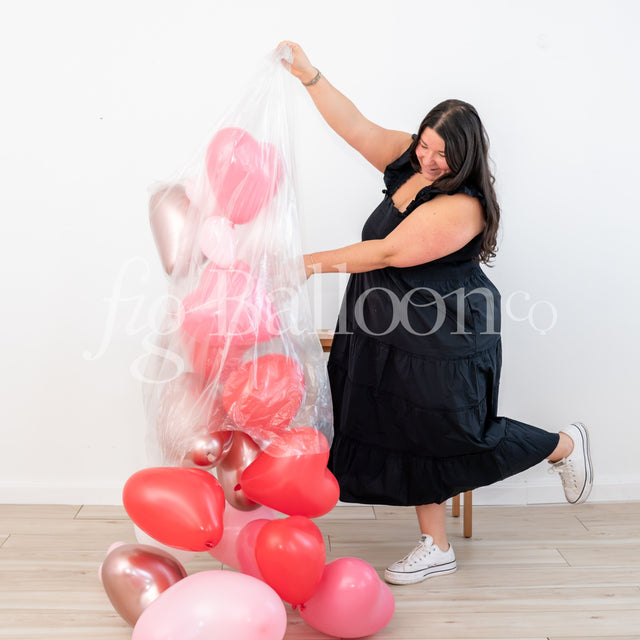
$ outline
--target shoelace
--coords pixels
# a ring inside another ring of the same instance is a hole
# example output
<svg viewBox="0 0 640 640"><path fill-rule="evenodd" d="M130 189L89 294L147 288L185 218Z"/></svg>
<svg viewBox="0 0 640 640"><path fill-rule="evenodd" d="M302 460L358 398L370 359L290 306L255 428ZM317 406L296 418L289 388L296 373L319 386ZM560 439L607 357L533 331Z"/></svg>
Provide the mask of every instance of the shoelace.
<svg viewBox="0 0 640 640"><path fill-rule="evenodd" d="M400 560L400 564L408 563L406 564L411 564L425 554L429 555L434 551L433 539L428 535L424 540L420 540L417 546L408 554Z"/></svg>
<svg viewBox="0 0 640 640"><path fill-rule="evenodd" d="M547 473L559 473L564 483L565 482L570 482L577 487L577 481L575 464L566 458L552 464Z"/></svg>

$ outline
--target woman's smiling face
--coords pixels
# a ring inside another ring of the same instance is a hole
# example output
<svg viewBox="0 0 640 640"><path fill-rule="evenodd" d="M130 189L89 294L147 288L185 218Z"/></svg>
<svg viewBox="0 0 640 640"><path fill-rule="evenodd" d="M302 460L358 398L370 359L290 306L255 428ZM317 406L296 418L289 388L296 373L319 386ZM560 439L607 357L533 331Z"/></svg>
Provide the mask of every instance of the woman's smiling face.
<svg viewBox="0 0 640 640"><path fill-rule="evenodd" d="M433 182L450 171L445 155L445 141L434 131L428 127L424 129L416 148L415 153L418 161L421 167L421 172L424 177Z"/></svg>

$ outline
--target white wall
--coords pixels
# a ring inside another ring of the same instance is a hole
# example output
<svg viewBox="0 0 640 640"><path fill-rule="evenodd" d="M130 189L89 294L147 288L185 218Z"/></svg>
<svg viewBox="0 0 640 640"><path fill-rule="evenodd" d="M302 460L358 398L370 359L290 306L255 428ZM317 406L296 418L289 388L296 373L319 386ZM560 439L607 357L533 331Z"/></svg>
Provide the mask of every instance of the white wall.
<svg viewBox="0 0 640 640"><path fill-rule="evenodd" d="M302 42L315 64L373 120L385 126L414 131L426 111L442 98L460 97L477 105L491 137L504 222L500 254L491 276L503 292L505 358L500 412L551 429L578 418L591 425L596 478L593 500L640 499L638 412L638 269L635 249L640 233L637 199L640 93L637 82L639 5L633 0L508 1L328 0L316 4L289 0L186 1L114 0L108 3L76 0L38 1L11 4L0 24L0 56L3 62L0 149L3 290L1 399L0 502L119 502L121 487L129 475L146 464L141 390L129 368L144 352L141 341L152 330L146 314L167 288L147 223L147 187L180 171L277 42L288 37ZM296 160L304 246L309 252L357 241L363 221L380 198L381 178L324 126L302 88L295 99ZM506 482L477 492L480 503L562 501L561 490L541 465ZM316 305L317 326L333 326L341 281L327 275L311 286L321 289L324 303ZM109 303L122 271L120 303L109 331Z"/></svg>

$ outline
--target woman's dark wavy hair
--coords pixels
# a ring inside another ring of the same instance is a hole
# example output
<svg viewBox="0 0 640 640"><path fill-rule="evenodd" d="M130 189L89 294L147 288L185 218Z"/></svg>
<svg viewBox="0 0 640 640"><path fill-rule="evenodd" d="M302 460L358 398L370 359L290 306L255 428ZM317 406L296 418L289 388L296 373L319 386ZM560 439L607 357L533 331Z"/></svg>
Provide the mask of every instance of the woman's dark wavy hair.
<svg viewBox="0 0 640 640"><path fill-rule="evenodd" d="M475 188L483 195L486 220L478 262L488 264L496 255L500 211L493 185L495 181L489 167L489 140L476 109L471 105L460 100L450 99L439 104L428 113L420 125L418 133L410 148L411 165L418 171L422 170L414 152L426 127L430 128L442 138L445 144L445 158L451 171L434 181L433 186L445 192L455 192L463 186Z"/></svg>

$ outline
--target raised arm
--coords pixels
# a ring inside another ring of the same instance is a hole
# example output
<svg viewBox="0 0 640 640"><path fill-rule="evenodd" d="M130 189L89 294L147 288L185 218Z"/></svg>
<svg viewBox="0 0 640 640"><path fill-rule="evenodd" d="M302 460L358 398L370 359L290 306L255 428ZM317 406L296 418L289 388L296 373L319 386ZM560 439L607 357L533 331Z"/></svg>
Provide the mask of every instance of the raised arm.
<svg viewBox="0 0 640 640"><path fill-rule="evenodd" d="M333 86L310 62L306 54L297 43L285 41L280 44L291 47L293 58L291 63L285 63L290 72L303 83L319 111L330 127L369 162L381 172L411 144L411 137L409 133L383 128L368 120L351 101Z"/></svg>

